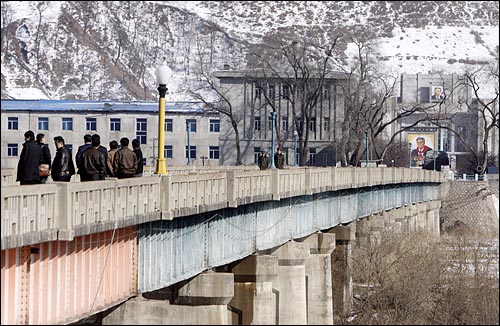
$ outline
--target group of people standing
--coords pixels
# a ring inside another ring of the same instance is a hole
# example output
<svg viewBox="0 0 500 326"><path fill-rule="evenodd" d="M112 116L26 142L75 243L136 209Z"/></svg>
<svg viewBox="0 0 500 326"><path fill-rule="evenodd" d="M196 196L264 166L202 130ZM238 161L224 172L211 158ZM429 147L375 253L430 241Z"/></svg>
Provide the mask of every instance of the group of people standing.
<svg viewBox="0 0 500 326"><path fill-rule="evenodd" d="M270 166L270 160L268 152L264 149L262 149L258 159L258 165L261 171L269 168ZM282 152L282 149L278 147L276 152L274 155L274 159L275 167L279 169L283 169L285 160L284 156Z"/></svg>
<svg viewBox="0 0 500 326"><path fill-rule="evenodd" d="M127 178L143 176L143 156L139 141L135 138L132 142L133 150L129 149L129 139L125 137L121 138L119 147L118 142L114 140L109 143L110 149L109 151L102 145L98 134L90 135L86 134L84 138L84 144L79 147L75 158L78 171L81 181L90 181L103 180L107 177ZM54 181L68 182L75 173L75 164L73 163L71 151L66 147L63 137L59 136L54 137L54 142L56 149L56 155L51 163L51 154L48 146L45 142L45 134L37 134L36 141L33 131L29 130L24 135L25 139L18 164L16 181L23 185L46 183L48 178L48 173L42 173L42 166L48 167L51 176Z"/></svg>

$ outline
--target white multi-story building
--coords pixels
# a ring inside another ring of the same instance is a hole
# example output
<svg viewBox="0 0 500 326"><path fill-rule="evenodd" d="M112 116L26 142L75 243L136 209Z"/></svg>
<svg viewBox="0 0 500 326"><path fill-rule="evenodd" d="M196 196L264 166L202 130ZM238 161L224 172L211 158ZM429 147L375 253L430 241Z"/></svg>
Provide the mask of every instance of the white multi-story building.
<svg viewBox="0 0 500 326"><path fill-rule="evenodd" d="M119 141L123 137L129 138L130 146L133 139L138 139L141 144L145 165L155 167L158 153L158 102L117 102L62 100L1 100L1 168L16 168L24 141L24 133L31 129L35 134L44 133L53 158L55 153L54 136L62 136L74 157L79 146L83 144L84 134L100 134L101 144L109 149L109 142L113 140ZM184 165L188 164L187 153L188 133L186 128L189 124L189 140L191 151L190 163L196 165L219 165L219 145L220 123L219 113L203 111L200 103L192 102L167 103L165 119L165 156L167 165Z"/></svg>

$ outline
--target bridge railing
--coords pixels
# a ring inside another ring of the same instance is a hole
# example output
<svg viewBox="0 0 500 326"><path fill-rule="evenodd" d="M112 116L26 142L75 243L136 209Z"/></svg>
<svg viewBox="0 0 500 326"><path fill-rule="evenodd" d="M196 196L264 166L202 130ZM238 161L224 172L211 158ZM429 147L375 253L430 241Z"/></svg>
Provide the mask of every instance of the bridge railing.
<svg viewBox="0 0 500 326"><path fill-rule="evenodd" d="M415 169L393 168L317 168L302 167L278 170L226 170L219 172L158 175L126 179L109 179L102 181L63 183L59 182L36 185L23 185L2 186L1 223L2 248L7 248L54 240L72 240L73 237L105 231L118 227L124 227L161 219L169 220L178 217L256 202L311 194L329 191L405 182L442 182L442 175L438 172Z"/></svg>

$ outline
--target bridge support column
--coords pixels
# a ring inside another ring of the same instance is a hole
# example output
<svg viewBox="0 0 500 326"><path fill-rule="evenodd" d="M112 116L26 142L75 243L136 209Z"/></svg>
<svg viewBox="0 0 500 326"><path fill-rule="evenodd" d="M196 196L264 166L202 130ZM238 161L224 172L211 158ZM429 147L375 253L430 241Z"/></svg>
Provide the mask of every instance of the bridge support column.
<svg viewBox="0 0 500 326"><path fill-rule="evenodd" d="M316 233L301 241L309 246L311 256L306 263L307 313L307 321L309 325L333 325L333 308L332 285L331 263L332 259L332 254L335 248L335 234L327 233Z"/></svg>
<svg viewBox="0 0 500 326"><path fill-rule="evenodd" d="M243 260L232 269L234 276L234 296L229 303L230 306L241 312L241 316L240 320L235 319L237 316L233 314L233 320L232 324L255 325L267 325L276 324L276 306L277 302L273 289L273 285L278 273L278 257L269 255L251 255Z"/></svg>
<svg viewBox="0 0 500 326"><path fill-rule="evenodd" d="M306 273L305 266L307 261L310 257L309 248L306 243L293 242L288 242L272 252L272 254L278 256L278 275L274 287L277 292L277 298L279 310L277 324L284 325L298 324L303 325L307 325L307 301L306 278Z"/></svg>
<svg viewBox="0 0 500 326"><path fill-rule="evenodd" d="M339 316L341 317L348 313L352 306L353 298L352 274L351 270L352 262L352 243L355 239L356 225L354 222L346 226L338 225L328 232L336 234L336 246L333 253L332 268L332 282L333 304L333 310L334 316Z"/></svg>
<svg viewBox="0 0 500 326"><path fill-rule="evenodd" d="M406 219L405 224L406 224L405 231L409 234L413 233L416 229L416 218L417 212L416 205L412 204L405 207L406 211L405 212Z"/></svg>
<svg viewBox="0 0 500 326"><path fill-rule="evenodd" d="M149 300L144 297L139 297L129 300L103 318L103 325L155 325L159 324L168 325L197 325L201 324L212 325L226 325L231 324L231 320L227 305L233 296L234 290L233 274L229 273L223 273L207 272L199 275L183 285L177 291L177 298L173 299L176 304L170 304L168 300Z"/></svg>
<svg viewBox="0 0 500 326"><path fill-rule="evenodd" d="M427 203L418 203L417 205L416 224L416 229L422 231L426 231L428 230L427 223Z"/></svg>
<svg viewBox="0 0 500 326"><path fill-rule="evenodd" d="M433 234L436 238L440 238L440 221L439 216L440 202L438 201L432 201L427 203L427 223L429 232Z"/></svg>

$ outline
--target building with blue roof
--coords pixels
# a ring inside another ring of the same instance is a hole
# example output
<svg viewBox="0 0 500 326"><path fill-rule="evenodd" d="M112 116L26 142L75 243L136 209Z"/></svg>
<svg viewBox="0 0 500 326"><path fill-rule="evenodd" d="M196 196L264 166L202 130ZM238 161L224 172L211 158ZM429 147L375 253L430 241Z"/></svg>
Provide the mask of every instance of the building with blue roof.
<svg viewBox="0 0 500 326"><path fill-rule="evenodd" d="M115 140L119 142L120 138L139 139L146 164L155 167L158 150L158 102L83 101L79 100L1 100L1 160L2 168L16 168L24 141L24 133L31 129L35 134L44 133L53 158L55 153L53 138L61 135L75 156L77 147L83 144L83 135L88 134L100 134L101 144L109 149L109 142ZM191 163L195 165L219 165L219 143L220 123L219 112L205 112L202 102L167 102L165 122L165 154L167 165L185 165L187 161L187 123L190 127Z"/></svg>

